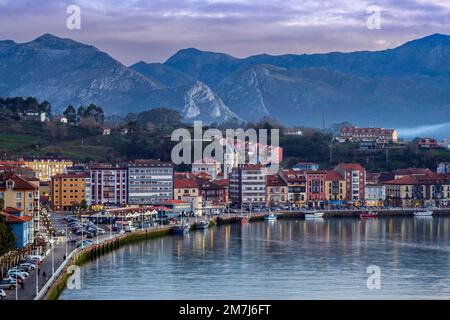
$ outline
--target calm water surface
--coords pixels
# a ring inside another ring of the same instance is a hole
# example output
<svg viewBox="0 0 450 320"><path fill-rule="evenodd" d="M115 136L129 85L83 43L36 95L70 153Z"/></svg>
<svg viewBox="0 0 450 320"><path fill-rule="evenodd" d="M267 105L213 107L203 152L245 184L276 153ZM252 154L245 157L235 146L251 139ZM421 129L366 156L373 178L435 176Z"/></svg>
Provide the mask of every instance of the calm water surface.
<svg viewBox="0 0 450 320"><path fill-rule="evenodd" d="M363 221L356 219L325 219L320 221L284 220L273 222L257 222L246 225L230 225L215 227L205 231L195 231L186 236L170 236L123 247L83 266L81 270L81 290L64 290L60 299L276 299L373 299L430 298L447 299L450 295L450 218L441 217L425 218L382 218ZM381 290L367 290L367 268L370 264L381 268Z"/></svg>

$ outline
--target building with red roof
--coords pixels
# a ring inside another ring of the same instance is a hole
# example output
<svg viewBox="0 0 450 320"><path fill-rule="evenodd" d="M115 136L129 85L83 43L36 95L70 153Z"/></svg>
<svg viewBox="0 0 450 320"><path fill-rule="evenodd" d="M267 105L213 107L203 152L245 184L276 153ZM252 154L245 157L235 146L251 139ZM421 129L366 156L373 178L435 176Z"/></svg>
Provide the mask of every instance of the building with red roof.
<svg viewBox="0 0 450 320"><path fill-rule="evenodd" d="M364 201L365 197L366 172L364 168L361 164L357 163L341 163L336 166L334 170L340 174L345 180L346 194L346 201L356 205L360 204Z"/></svg>

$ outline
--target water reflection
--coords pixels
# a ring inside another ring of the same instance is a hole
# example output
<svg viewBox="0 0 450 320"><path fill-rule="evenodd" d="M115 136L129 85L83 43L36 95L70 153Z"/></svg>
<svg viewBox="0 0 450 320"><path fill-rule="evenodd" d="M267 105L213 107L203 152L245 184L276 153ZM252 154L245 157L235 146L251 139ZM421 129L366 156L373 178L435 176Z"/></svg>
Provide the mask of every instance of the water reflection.
<svg viewBox="0 0 450 320"><path fill-rule="evenodd" d="M450 285L449 270L450 239L448 234L450 219L444 217L422 218L413 217L403 218L387 218L360 220L356 219L286 220L256 222L244 225L229 225L191 232L188 236L171 236L124 247L84 266L82 270L82 290L65 290L60 299L322 299L421 298L448 298ZM379 265L382 273L382 290L367 290L366 285L368 265Z"/></svg>

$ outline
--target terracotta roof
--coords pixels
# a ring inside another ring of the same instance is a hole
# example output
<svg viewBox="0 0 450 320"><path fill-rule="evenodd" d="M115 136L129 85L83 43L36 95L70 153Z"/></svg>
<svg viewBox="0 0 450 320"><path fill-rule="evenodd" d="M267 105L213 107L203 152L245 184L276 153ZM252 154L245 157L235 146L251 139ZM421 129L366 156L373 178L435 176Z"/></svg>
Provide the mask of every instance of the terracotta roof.
<svg viewBox="0 0 450 320"><path fill-rule="evenodd" d="M229 185L229 179L218 179L213 181L215 182L215 183L219 185L228 187Z"/></svg>
<svg viewBox="0 0 450 320"><path fill-rule="evenodd" d="M160 204L164 205L171 204L188 204L188 202L182 200L178 200L174 199L175 200L170 200L161 202Z"/></svg>
<svg viewBox="0 0 450 320"><path fill-rule="evenodd" d="M436 183L436 179L428 176L422 175L423 176L415 175L410 175L408 176L404 176L399 178L384 182L384 184L393 185L407 185L426 184L432 184Z"/></svg>
<svg viewBox="0 0 450 320"><path fill-rule="evenodd" d="M361 164L357 163L341 163L337 166L347 171L354 170L365 170L363 166Z"/></svg>
<svg viewBox="0 0 450 320"><path fill-rule="evenodd" d="M5 173L0 179L0 189L5 191L6 187L6 181L11 180L15 181L14 182L14 190L35 190L37 187L32 184L23 178L13 173Z"/></svg>
<svg viewBox="0 0 450 320"><path fill-rule="evenodd" d="M278 174L274 174L276 175L267 175L266 180L267 187L268 186L286 186L286 184L281 178Z"/></svg>
<svg viewBox="0 0 450 320"><path fill-rule="evenodd" d="M398 176L399 175L434 175L435 173L429 169L427 168L408 168L404 169L398 169L393 171L393 174Z"/></svg>
<svg viewBox="0 0 450 320"><path fill-rule="evenodd" d="M286 169L285 169L281 171L281 173L288 183L297 183L306 182L306 178L303 173L302 171L298 171Z"/></svg>
<svg viewBox="0 0 450 320"><path fill-rule="evenodd" d="M28 216L20 216L20 217L1 211L0 210L0 215L3 215L5 218L6 223L24 223L28 222L32 220L32 217Z"/></svg>
<svg viewBox="0 0 450 320"><path fill-rule="evenodd" d="M16 208L10 207L6 207L3 211L9 214L19 214L23 211L21 210Z"/></svg>
<svg viewBox="0 0 450 320"><path fill-rule="evenodd" d="M333 181L337 181L344 180L344 179L337 171L331 170L332 171L328 171L326 176L326 180Z"/></svg>
<svg viewBox="0 0 450 320"><path fill-rule="evenodd" d="M183 178L175 178L174 181L174 188L197 188L199 187L197 181L193 179Z"/></svg>

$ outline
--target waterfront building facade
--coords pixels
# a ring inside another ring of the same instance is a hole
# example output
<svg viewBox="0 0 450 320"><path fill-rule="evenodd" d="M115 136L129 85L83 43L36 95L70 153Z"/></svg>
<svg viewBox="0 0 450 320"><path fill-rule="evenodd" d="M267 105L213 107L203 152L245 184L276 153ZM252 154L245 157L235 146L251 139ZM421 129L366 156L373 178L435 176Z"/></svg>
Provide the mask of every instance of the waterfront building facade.
<svg viewBox="0 0 450 320"><path fill-rule="evenodd" d="M327 172L325 171L305 171L306 181L306 193L307 203L308 207L313 208L323 208L325 204L325 184Z"/></svg>
<svg viewBox="0 0 450 320"><path fill-rule="evenodd" d="M283 181L287 184L288 188L288 198L287 200L289 205L297 207L305 206L307 197L306 194L306 178L304 172L287 169L279 169L279 175Z"/></svg>
<svg viewBox="0 0 450 320"><path fill-rule="evenodd" d="M206 173L211 176L213 180L222 172L221 165L221 164L213 159L205 158L204 159L198 160L193 163L192 164L192 172L193 174L202 173Z"/></svg>
<svg viewBox="0 0 450 320"><path fill-rule="evenodd" d="M366 172L363 166L357 163L341 163L336 166L334 170L336 171L345 179L346 195L347 202L354 204L359 205L364 201L365 197Z"/></svg>
<svg viewBox="0 0 450 320"><path fill-rule="evenodd" d="M110 165L96 165L90 167L89 171L91 180L91 190L92 204L95 205L118 206L123 206L127 204L128 182L128 169L125 167L114 167Z"/></svg>
<svg viewBox="0 0 450 320"><path fill-rule="evenodd" d="M230 177L229 194L231 205L244 207L253 206L260 206L265 204L266 200L266 170L264 166L256 164L246 164L233 168Z"/></svg>
<svg viewBox="0 0 450 320"><path fill-rule="evenodd" d="M137 160L128 164L128 204L133 205L148 205L172 200L174 196L173 187L174 175L173 164L161 162L156 160Z"/></svg>
<svg viewBox="0 0 450 320"><path fill-rule="evenodd" d="M340 206L345 204L346 198L346 183L344 178L337 171L331 170L326 173L325 184L325 199L326 203L330 206L336 205Z"/></svg>
<svg viewBox="0 0 450 320"><path fill-rule="evenodd" d="M266 182L266 206L273 207L271 206L283 205L287 203L288 197L288 187L286 183L277 173L273 175L267 175Z"/></svg>
<svg viewBox="0 0 450 320"><path fill-rule="evenodd" d="M37 215L39 208L39 187L14 173L6 173L0 176L0 198L3 199L4 207L9 207L21 210L24 215L33 217L33 216Z"/></svg>

